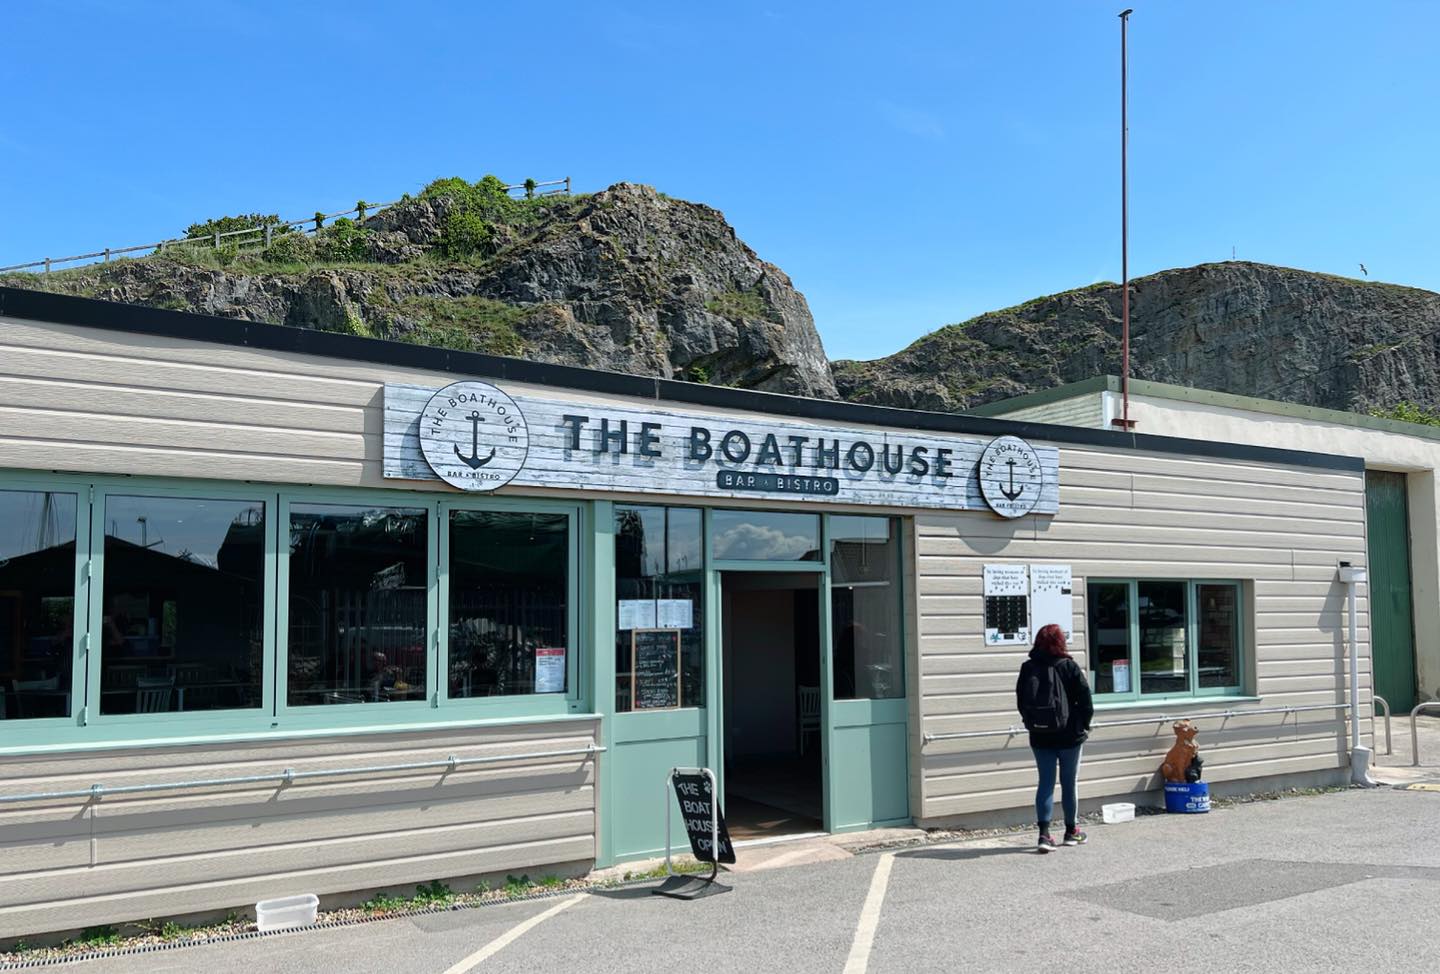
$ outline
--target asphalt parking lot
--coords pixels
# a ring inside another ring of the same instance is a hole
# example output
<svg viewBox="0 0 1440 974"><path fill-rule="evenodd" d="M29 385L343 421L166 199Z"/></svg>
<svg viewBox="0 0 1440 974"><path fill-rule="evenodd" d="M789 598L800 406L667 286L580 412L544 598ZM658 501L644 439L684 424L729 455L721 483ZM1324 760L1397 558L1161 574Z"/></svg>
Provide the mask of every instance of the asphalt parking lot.
<svg viewBox="0 0 1440 974"><path fill-rule="evenodd" d="M79 963L62 968L104 974L167 972L426 972L676 971L899 972L930 970L1202 971L1411 966L1432 947L1440 909L1440 791L1379 789L1349 791L1238 805L1199 816L1144 816L1128 824L1092 827L1089 845L1037 856L1029 834L879 853L727 876L732 892L692 903L652 896L647 888L626 888Z"/></svg>

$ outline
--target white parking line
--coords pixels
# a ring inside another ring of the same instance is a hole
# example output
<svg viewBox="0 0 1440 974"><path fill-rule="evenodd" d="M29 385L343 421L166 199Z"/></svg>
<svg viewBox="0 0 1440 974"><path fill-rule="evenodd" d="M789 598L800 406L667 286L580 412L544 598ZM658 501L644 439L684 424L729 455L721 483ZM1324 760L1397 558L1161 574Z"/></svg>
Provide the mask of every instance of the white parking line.
<svg viewBox="0 0 1440 974"><path fill-rule="evenodd" d="M492 941L484 947L448 968L443 974L466 974L533 928L549 918L578 903L586 895L582 893L564 900L539 914L524 921Z"/></svg>
<svg viewBox="0 0 1440 974"><path fill-rule="evenodd" d="M886 852L879 859L860 915L843 974L865 974L868 964L895 854Z"/></svg>

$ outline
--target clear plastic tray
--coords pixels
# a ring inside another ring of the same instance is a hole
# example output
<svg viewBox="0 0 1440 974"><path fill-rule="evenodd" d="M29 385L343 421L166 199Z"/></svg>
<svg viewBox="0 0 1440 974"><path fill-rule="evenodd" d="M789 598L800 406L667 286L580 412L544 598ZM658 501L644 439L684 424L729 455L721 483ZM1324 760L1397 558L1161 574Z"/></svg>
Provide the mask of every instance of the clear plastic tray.
<svg viewBox="0 0 1440 974"><path fill-rule="evenodd" d="M1103 821L1108 824L1113 824L1131 821L1135 818L1135 806L1131 803L1113 803L1102 805L1102 812Z"/></svg>
<svg viewBox="0 0 1440 974"><path fill-rule="evenodd" d="M311 894L300 895L260 901L256 906L257 928L262 932L296 926L311 924L315 922L318 910L318 896Z"/></svg>

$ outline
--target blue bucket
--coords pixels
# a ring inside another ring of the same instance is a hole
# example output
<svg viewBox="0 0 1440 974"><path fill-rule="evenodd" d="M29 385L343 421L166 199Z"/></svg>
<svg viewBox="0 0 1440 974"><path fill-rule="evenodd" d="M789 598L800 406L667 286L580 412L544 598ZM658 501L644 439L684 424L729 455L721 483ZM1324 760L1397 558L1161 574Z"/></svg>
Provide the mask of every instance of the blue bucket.
<svg viewBox="0 0 1440 974"><path fill-rule="evenodd" d="M1165 782L1164 789L1166 811L1170 813L1205 813L1211 810L1208 784L1204 782L1184 783Z"/></svg>

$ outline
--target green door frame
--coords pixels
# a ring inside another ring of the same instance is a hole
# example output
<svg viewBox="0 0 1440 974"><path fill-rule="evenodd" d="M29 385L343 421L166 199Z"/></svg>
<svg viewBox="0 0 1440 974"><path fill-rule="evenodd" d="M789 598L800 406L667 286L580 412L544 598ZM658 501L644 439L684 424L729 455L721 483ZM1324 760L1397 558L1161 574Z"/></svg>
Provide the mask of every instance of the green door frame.
<svg viewBox="0 0 1440 974"><path fill-rule="evenodd" d="M702 507L703 617L706 679L703 707L648 713L617 713L614 700L615 670L614 644L616 620L614 502L592 501L593 531L583 546L582 563L589 568L593 594L588 616L595 653L586 684L601 721L602 744L607 748L601 766L597 863L603 867L627 859L657 854L646 835L637 839L635 815L623 811L637 803L660 802L663 777L654 761L671 762L685 752L714 771L722 797L725 786L723 612L724 573L758 573L815 577L817 586L822 769L823 827L828 832L908 823L908 697L880 700L834 700L830 517L817 511L821 557L813 561L720 560L713 557L713 507ZM878 735L894 739L896 725L904 724L904 752L900 758L898 803L882 814L865 800L869 790L878 787L891 791L895 781L872 779L869 757ZM904 519L893 518L898 537L895 572L901 647L907 647L905 560L908 556ZM838 739L855 740L865 753L852 770L830 761ZM904 649L903 666L913 665ZM900 684L910 690L907 677Z"/></svg>
<svg viewBox="0 0 1440 974"><path fill-rule="evenodd" d="M826 518L820 517L820 542L825 556L822 561L713 561L707 556L710 539L708 508L706 512L707 582L707 627L713 638L707 646L707 671L715 675L707 683L709 754L720 795L725 795L723 718L723 625L720 607L723 596L723 575L729 573L818 576L818 609L819 677L821 685L821 737L823 824L826 831L831 831L832 790L830 748L832 710L830 699L833 688L830 642L830 610Z"/></svg>

